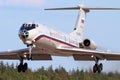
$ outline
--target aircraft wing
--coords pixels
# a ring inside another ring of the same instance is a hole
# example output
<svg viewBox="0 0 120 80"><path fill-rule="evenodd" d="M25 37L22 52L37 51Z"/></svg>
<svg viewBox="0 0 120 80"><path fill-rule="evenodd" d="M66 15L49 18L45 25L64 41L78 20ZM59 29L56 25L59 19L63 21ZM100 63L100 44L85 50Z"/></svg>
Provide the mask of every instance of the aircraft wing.
<svg viewBox="0 0 120 80"><path fill-rule="evenodd" d="M91 50L79 48L74 48L64 47L60 47L56 49L65 54L71 54L75 60L86 60L91 61L95 60L95 57L99 58L101 60L106 60L104 59L109 60L120 60L120 53L114 53L101 51Z"/></svg>
<svg viewBox="0 0 120 80"><path fill-rule="evenodd" d="M27 47L26 49L22 49L14 51L12 51L0 52L0 59L4 59L9 60L7 59L14 60L19 60L22 56L22 58L27 59L27 55L29 54L29 50ZM47 54L43 54L43 53L40 49L38 50L35 48L33 48L32 53L32 60L52 60L51 55Z"/></svg>

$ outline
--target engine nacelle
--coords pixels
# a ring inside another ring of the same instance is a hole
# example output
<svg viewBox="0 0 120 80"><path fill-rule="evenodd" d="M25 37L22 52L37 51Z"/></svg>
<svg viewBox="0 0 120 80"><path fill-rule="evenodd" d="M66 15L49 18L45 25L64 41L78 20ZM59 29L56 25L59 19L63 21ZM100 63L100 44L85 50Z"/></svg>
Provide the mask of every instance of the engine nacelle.
<svg viewBox="0 0 120 80"><path fill-rule="evenodd" d="M95 43L91 40L90 39L86 39L84 40L82 41L84 42L80 43L80 48L83 48L95 50L97 48Z"/></svg>

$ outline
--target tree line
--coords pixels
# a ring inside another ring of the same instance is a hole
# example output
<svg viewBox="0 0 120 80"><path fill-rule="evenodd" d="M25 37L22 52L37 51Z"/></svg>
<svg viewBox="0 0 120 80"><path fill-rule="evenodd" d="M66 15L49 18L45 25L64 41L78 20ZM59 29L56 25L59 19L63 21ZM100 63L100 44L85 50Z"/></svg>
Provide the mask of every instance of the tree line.
<svg viewBox="0 0 120 80"><path fill-rule="evenodd" d="M37 71L31 71L33 70L29 69L24 73L20 72L22 73L18 73L17 70L17 66L16 66L13 64L7 64L9 63L4 64L3 62L0 62L0 80L120 80L120 73L116 72L102 73L100 74L96 73L96 74L94 73L90 70L86 71L77 69L74 69L70 71L66 71L65 68L61 67L59 67L55 69L52 68L52 66L49 67L45 69L46 68L42 67L36 70Z"/></svg>

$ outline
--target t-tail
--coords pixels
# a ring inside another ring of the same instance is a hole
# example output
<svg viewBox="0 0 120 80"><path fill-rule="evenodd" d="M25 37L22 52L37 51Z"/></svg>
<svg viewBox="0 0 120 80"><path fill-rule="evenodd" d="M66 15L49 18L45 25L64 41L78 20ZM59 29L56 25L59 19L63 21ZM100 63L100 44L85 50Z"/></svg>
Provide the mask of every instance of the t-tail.
<svg viewBox="0 0 120 80"><path fill-rule="evenodd" d="M47 10L79 10L78 18L73 32L70 33L70 35L76 37L81 40L82 39L83 41L84 33L84 28L86 16L86 12L87 13L91 10L120 10L120 8L94 8L86 7L83 5L79 5L78 7L74 7L62 8L56 8L44 9Z"/></svg>
<svg viewBox="0 0 120 80"><path fill-rule="evenodd" d="M88 10L83 9L84 7L84 5L79 5L79 9L78 7L79 11L76 24L73 32L70 33L70 35L71 35L80 39L80 40L83 39L84 33L84 29L86 17L86 13L90 11Z"/></svg>

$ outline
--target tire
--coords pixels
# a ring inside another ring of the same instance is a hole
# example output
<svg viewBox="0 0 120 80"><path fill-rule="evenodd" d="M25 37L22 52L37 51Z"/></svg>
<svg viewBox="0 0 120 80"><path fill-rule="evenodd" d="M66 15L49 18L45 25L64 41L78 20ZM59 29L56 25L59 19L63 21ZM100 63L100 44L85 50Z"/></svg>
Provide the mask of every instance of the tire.
<svg viewBox="0 0 120 80"><path fill-rule="evenodd" d="M98 64L95 64L93 67L93 71L95 74L98 70Z"/></svg>
<svg viewBox="0 0 120 80"><path fill-rule="evenodd" d="M23 67L22 63L21 65L20 63L17 68L19 73L20 72L21 72Z"/></svg>
<svg viewBox="0 0 120 80"><path fill-rule="evenodd" d="M26 63L24 63L23 67L22 72L25 72L28 68L28 64Z"/></svg>
<svg viewBox="0 0 120 80"><path fill-rule="evenodd" d="M98 73L102 73L101 72L103 69L103 64L101 62L98 67Z"/></svg>
<svg viewBox="0 0 120 80"><path fill-rule="evenodd" d="M102 71L103 69L103 64L101 63L100 62L99 66L101 69Z"/></svg>

